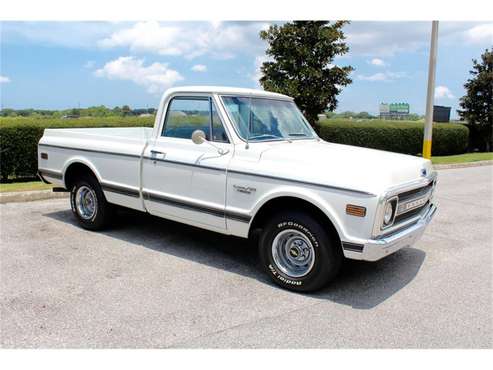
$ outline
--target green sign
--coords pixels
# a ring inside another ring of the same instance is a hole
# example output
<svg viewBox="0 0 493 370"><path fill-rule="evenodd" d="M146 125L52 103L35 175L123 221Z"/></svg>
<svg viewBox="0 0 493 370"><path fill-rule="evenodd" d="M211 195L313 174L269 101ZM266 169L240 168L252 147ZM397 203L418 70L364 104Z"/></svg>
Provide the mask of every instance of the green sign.
<svg viewBox="0 0 493 370"><path fill-rule="evenodd" d="M390 106L390 113L400 113L409 114L410 108L409 104L407 103L392 103L388 106Z"/></svg>

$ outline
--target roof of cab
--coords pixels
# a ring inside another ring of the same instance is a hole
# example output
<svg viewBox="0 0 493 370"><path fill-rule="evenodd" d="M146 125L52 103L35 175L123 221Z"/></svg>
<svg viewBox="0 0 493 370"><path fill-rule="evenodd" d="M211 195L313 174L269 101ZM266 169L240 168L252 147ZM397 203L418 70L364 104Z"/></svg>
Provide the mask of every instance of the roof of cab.
<svg viewBox="0 0 493 370"><path fill-rule="evenodd" d="M168 95L176 93L211 93L229 95L255 96L275 98L282 99L287 99L292 100L292 98L286 95L266 91L257 89L239 88L234 87L214 86L183 86L181 87L176 87L168 89L165 93L165 95Z"/></svg>

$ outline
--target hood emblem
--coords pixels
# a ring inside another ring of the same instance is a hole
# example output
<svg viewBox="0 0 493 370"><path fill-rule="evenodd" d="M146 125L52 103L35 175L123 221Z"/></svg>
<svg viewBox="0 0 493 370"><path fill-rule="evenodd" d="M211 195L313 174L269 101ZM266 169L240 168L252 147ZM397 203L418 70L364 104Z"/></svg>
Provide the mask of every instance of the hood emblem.
<svg viewBox="0 0 493 370"><path fill-rule="evenodd" d="M427 175L427 171L424 167L422 170L421 168L421 175L422 177L426 177Z"/></svg>

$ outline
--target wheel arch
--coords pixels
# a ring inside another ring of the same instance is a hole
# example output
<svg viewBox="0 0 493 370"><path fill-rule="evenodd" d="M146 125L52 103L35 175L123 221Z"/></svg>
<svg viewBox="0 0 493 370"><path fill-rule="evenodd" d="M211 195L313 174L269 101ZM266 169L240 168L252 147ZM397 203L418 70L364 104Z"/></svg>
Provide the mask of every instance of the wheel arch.
<svg viewBox="0 0 493 370"><path fill-rule="evenodd" d="M101 181L100 176L93 164L85 159L81 158L73 158L65 164L63 172L63 179L64 185L67 190L70 190L75 180L82 175L87 174L94 176L100 183Z"/></svg>
<svg viewBox="0 0 493 370"><path fill-rule="evenodd" d="M333 215L324 210L311 199L307 199L298 195L286 194L279 194L276 196L272 196L268 199L265 200L258 206L250 224L248 237L254 236L257 231L262 228L263 223L274 213L285 210L290 211L294 210L307 212L322 223L338 241L341 242L341 230Z"/></svg>

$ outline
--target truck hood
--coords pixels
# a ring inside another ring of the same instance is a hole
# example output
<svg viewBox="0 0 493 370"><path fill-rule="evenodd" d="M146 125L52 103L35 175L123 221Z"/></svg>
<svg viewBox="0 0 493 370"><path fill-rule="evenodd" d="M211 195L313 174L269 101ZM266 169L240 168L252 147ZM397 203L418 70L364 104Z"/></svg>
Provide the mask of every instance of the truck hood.
<svg viewBox="0 0 493 370"><path fill-rule="evenodd" d="M291 142L279 142L263 143L267 146L262 150L258 159L259 171L267 170L271 174L296 180L304 181L378 194L392 187L422 178L424 174L429 175L433 170L429 160L407 155L372 149L313 140L298 140Z"/></svg>

